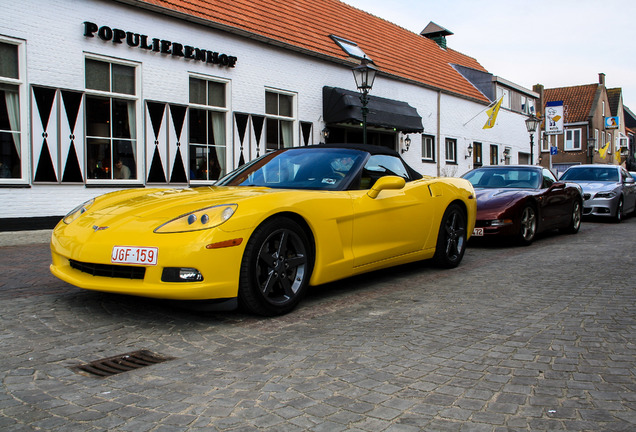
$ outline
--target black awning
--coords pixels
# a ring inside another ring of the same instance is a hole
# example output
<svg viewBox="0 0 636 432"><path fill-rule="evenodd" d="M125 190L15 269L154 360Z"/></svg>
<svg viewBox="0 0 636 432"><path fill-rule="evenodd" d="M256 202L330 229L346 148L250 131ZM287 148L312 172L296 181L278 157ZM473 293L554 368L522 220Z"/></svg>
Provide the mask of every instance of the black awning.
<svg viewBox="0 0 636 432"><path fill-rule="evenodd" d="M369 95L367 125L388 128L393 128L405 133L423 133L422 119L415 108L405 102ZM362 118L360 93L344 89L324 86L323 91L323 116L325 123L362 123Z"/></svg>

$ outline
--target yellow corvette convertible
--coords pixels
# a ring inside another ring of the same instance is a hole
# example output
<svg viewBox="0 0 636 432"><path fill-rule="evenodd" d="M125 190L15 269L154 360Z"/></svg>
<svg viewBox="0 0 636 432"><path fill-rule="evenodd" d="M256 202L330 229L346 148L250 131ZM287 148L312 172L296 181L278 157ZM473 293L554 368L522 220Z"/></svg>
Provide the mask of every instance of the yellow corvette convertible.
<svg viewBox="0 0 636 432"><path fill-rule="evenodd" d="M185 300L213 300L221 308L233 308L240 304L253 313L264 315L286 314L297 305L309 285L319 285L365 272L431 258L441 267L452 268L460 263L475 222L476 202L473 188L467 180L455 178L424 178L408 166L395 151L381 147L352 145L325 145L285 149L267 154L226 175L213 186L182 189L138 189L113 192L88 201L69 212L54 230L51 243L52 257L51 271L58 278L84 289L149 297Z"/></svg>

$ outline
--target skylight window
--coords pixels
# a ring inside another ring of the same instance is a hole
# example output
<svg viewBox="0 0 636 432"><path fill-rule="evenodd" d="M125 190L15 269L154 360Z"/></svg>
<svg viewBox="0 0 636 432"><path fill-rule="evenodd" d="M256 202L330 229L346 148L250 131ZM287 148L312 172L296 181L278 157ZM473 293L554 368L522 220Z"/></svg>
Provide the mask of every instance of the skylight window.
<svg viewBox="0 0 636 432"><path fill-rule="evenodd" d="M358 45L354 42L332 35L331 34L331 38L339 45L342 50L350 56L355 58L360 59L366 58L367 60L372 61Z"/></svg>

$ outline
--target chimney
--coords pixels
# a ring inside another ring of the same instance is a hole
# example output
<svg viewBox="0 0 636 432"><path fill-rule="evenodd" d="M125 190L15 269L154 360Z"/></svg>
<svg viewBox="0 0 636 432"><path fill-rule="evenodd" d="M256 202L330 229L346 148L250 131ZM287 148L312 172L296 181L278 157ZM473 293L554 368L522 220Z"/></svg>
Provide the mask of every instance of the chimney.
<svg viewBox="0 0 636 432"><path fill-rule="evenodd" d="M605 83L605 74L603 73L599 73L599 84L603 85L604 87Z"/></svg>
<svg viewBox="0 0 636 432"><path fill-rule="evenodd" d="M447 48L446 37L453 34L452 32L438 25L431 21L426 27L420 34L420 35L432 40L438 44L441 48L445 49Z"/></svg>

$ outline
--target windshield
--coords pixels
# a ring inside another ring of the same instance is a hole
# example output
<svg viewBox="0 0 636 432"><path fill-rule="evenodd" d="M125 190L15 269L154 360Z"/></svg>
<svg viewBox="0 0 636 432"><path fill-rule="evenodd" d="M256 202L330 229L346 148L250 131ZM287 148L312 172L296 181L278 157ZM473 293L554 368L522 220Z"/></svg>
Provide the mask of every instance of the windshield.
<svg viewBox="0 0 636 432"><path fill-rule="evenodd" d="M521 168L489 169L476 169L467 173L462 177L469 181L475 188L522 188L535 189L540 187L542 179L539 171L533 169Z"/></svg>
<svg viewBox="0 0 636 432"><path fill-rule="evenodd" d="M571 168L566 171L561 178L561 180L574 181L605 182L619 182L619 173L616 168L608 167L577 167L575 168Z"/></svg>
<svg viewBox="0 0 636 432"><path fill-rule="evenodd" d="M269 153L237 169L218 181L215 185L226 186L260 186L273 188L332 190L341 190L347 187L366 159L368 153L356 150L332 148L324 149L293 148L279 152Z"/></svg>

